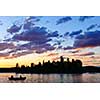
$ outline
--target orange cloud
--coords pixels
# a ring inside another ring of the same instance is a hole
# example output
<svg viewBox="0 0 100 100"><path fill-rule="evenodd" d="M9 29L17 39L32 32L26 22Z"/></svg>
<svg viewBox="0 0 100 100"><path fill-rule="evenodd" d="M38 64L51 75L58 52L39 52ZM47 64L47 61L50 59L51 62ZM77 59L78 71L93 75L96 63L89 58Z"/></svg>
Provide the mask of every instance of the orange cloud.
<svg viewBox="0 0 100 100"><path fill-rule="evenodd" d="M48 57L51 56L56 56L60 53L51 53L47 55Z"/></svg>

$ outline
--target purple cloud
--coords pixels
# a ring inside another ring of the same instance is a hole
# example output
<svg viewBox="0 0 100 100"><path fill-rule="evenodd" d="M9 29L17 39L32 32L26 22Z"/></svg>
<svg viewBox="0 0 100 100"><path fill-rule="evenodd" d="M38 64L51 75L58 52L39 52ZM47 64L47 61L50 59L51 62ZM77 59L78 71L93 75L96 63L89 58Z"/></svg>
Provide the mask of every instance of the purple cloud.
<svg viewBox="0 0 100 100"><path fill-rule="evenodd" d="M23 26L23 29L27 29L27 30L32 28L35 24L32 22L25 22Z"/></svg>
<svg viewBox="0 0 100 100"><path fill-rule="evenodd" d="M56 25L60 25L59 24L67 22L72 20L73 19L69 16L65 17L64 17L58 20L57 21Z"/></svg>
<svg viewBox="0 0 100 100"><path fill-rule="evenodd" d="M30 16L27 18L26 19L23 25L23 29L27 29L28 30L32 28L33 26L34 28L35 22L41 21L40 20L41 17L37 16Z"/></svg>
<svg viewBox="0 0 100 100"><path fill-rule="evenodd" d="M22 26L23 25L19 26L18 26L14 24L15 25L12 25L9 29L8 27L7 32L12 33L10 34L14 33L19 32Z"/></svg>
<svg viewBox="0 0 100 100"><path fill-rule="evenodd" d="M28 41L34 44L35 45L46 43L52 41L52 39L51 38L59 36L58 31L50 32L52 33L48 32L48 31L46 27L31 27L31 29L26 30L19 34L15 34L12 38L13 41Z"/></svg>
<svg viewBox="0 0 100 100"><path fill-rule="evenodd" d="M70 35L69 34L69 32L67 32L63 35L66 36Z"/></svg>
<svg viewBox="0 0 100 100"><path fill-rule="evenodd" d="M62 48L65 50L75 49L71 46L67 46L67 47Z"/></svg>
<svg viewBox="0 0 100 100"><path fill-rule="evenodd" d="M46 42L51 40L47 38L49 37L47 36L48 32L47 32L45 27L34 27L29 30L25 31L22 32L22 33L14 35L12 39L15 40L28 41L32 41L37 44L45 41Z"/></svg>
<svg viewBox="0 0 100 100"><path fill-rule="evenodd" d="M9 56L9 53L0 53L0 58L4 58Z"/></svg>
<svg viewBox="0 0 100 100"><path fill-rule="evenodd" d="M31 51L27 50L27 51L23 51L17 52L19 51L13 51L10 53L6 53L5 57L3 58L7 59L11 59L16 58L22 56L24 56L28 54L32 54L34 52L30 50ZM8 55L7 56L7 54L8 54Z"/></svg>
<svg viewBox="0 0 100 100"><path fill-rule="evenodd" d="M54 31L56 32L53 32L47 35L49 37L58 37L59 36L58 31Z"/></svg>
<svg viewBox="0 0 100 100"><path fill-rule="evenodd" d="M100 46L100 31L88 31L90 32L85 32L85 34L84 35L80 35L76 37L76 39L74 43L74 47L77 48L87 47L91 47Z"/></svg>
<svg viewBox="0 0 100 100"><path fill-rule="evenodd" d="M37 45L35 45L31 42L20 46L19 49L20 51L20 49L23 50L31 50L36 52L37 53L41 53L54 50L56 48L50 44L46 43Z"/></svg>
<svg viewBox="0 0 100 100"><path fill-rule="evenodd" d="M2 42L4 43L0 43L0 51L2 51L2 53L0 53L0 58L5 58L9 56L10 56L9 50L12 50L16 48L16 46L12 43L8 43ZM6 51L4 51L5 49ZM8 50L9 51L7 51L7 50Z"/></svg>
<svg viewBox="0 0 100 100"><path fill-rule="evenodd" d="M69 36L74 37L72 36L78 35L83 32L81 31L83 30L79 30L77 31L73 31L72 34L71 32Z"/></svg>
<svg viewBox="0 0 100 100"><path fill-rule="evenodd" d="M29 54L33 53L33 52L28 50L28 51L17 52L17 53L12 54L12 56L17 57L23 56Z"/></svg>
<svg viewBox="0 0 100 100"><path fill-rule="evenodd" d="M56 48L54 46L49 43L50 41L51 43L53 36L55 38L59 35L58 32L59 31L49 32L46 27L38 27L34 26L32 27L26 29L28 30L25 30L19 34L15 34L12 38L11 40L14 41L27 41L28 43L21 45L18 46L14 52L21 50L34 50L34 52L38 53L42 53L48 51L54 50Z"/></svg>
<svg viewBox="0 0 100 100"><path fill-rule="evenodd" d="M0 43L0 51L7 49L11 49L15 48L15 45L12 43Z"/></svg>
<svg viewBox="0 0 100 100"><path fill-rule="evenodd" d="M88 31L96 27L98 25L96 24L92 24L94 25L90 25L87 29Z"/></svg>

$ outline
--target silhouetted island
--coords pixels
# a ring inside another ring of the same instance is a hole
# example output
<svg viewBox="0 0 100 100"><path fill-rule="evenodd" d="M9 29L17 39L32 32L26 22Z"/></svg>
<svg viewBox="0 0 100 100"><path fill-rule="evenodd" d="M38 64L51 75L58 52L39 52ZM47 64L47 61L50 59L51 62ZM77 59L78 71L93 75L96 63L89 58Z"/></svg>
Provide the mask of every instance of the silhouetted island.
<svg viewBox="0 0 100 100"><path fill-rule="evenodd" d="M42 61L44 62L42 63L40 62L36 65L33 63L32 62L30 66L21 65L20 67L18 63L16 63L16 67L8 68L0 68L0 72L8 72L23 73L29 73L44 74L48 74L53 73L51 74L55 73L59 74L61 73L72 74L76 73L75 74L87 73L85 72L91 73L95 73L100 72L100 67L87 66L83 67L82 65L82 61L80 60L74 60L73 58L71 62L68 57L66 61L65 61L63 56L61 56L60 59L60 61L54 61L50 62L50 60L47 62Z"/></svg>

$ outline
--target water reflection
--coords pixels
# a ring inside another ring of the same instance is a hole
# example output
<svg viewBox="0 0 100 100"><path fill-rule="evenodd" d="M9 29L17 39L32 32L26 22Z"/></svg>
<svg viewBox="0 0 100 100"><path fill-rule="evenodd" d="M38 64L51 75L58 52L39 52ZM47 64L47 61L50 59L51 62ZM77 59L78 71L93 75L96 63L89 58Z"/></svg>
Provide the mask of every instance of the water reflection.
<svg viewBox="0 0 100 100"><path fill-rule="evenodd" d="M72 75L72 79L73 83L79 83L83 82L82 78L83 80L82 75L83 74L72 74L71 77Z"/></svg>
<svg viewBox="0 0 100 100"><path fill-rule="evenodd" d="M14 80L11 81L7 78L12 75L16 76L16 74L14 73L0 73L0 83L100 83L100 73L92 74L87 73L83 74L24 74L21 76L25 76L26 78L26 80L12 81ZM17 75L21 75L22 74L19 74Z"/></svg>

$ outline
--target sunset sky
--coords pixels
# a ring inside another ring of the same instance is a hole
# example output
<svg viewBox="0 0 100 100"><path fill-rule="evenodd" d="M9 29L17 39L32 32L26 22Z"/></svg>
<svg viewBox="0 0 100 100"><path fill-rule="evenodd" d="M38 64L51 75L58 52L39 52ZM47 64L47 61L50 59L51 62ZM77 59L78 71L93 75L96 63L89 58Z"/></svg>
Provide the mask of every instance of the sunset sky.
<svg viewBox="0 0 100 100"><path fill-rule="evenodd" d="M60 55L65 57L65 61L67 57L69 57L71 61L72 58L77 59L81 59L83 63L83 65L89 65L100 66L100 17L98 16L1 16L0 19L0 67L13 67L18 62L21 66L21 64L30 65L31 62L34 62L36 65L40 60L40 62L50 60L59 60Z"/></svg>

